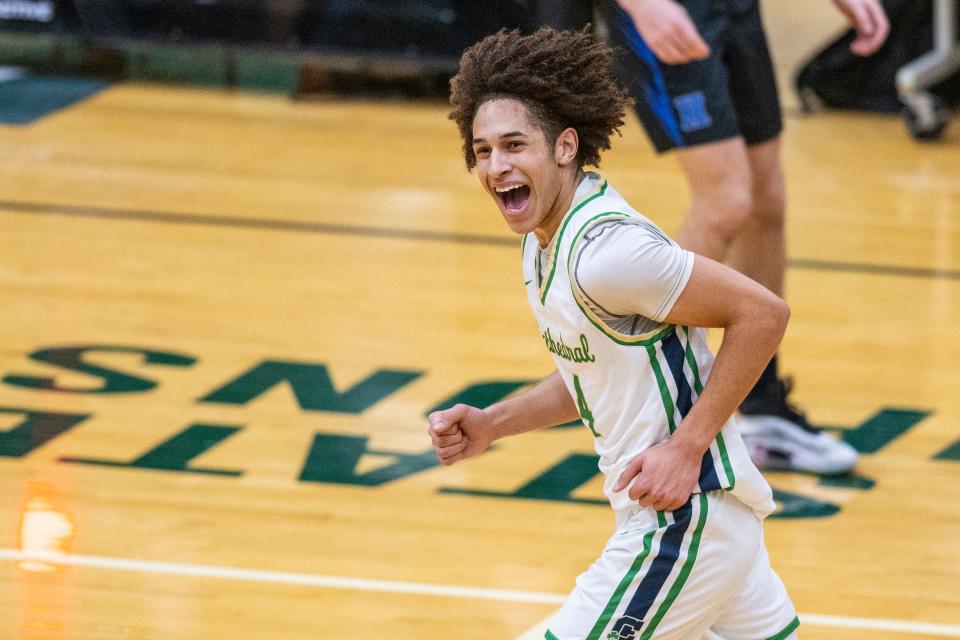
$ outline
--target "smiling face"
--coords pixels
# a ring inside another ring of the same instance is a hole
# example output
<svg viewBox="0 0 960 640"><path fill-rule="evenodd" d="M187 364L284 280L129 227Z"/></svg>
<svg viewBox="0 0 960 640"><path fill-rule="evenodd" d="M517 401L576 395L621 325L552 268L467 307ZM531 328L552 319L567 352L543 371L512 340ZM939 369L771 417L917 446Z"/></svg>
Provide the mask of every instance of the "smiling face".
<svg viewBox="0 0 960 640"><path fill-rule="evenodd" d="M547 139L542 127L534 120L524 103L508 98L496 98L483 103L477 110L473 123L472 147L476 158L477 173L482 186L490 193L511 230L521 235L534 230L542 246L546 245L555 232L571 203L576 187L578 168L576 163L577 135L573 129L564 129L553 143Z"/></svg>

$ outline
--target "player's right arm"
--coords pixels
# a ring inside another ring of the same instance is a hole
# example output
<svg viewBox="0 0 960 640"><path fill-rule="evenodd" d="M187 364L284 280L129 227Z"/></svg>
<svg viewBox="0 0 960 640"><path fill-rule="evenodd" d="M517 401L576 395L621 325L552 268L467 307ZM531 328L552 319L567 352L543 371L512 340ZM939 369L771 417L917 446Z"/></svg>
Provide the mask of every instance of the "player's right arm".
<svg viewBox="0 0 960 640"><path fill-rule="evenodd" d="M616 0L621 8L629 15L642 38L658 58L666 64L681 64L696 60L706 59L710 54L710 49L699 33L693 21L684 7L674 0Z"/></svg>
<svg viewBox="0 0 960 640"><path fill-rule="evenodd" d="M493 441L508 436L566 423L579 417L576 406L559 373L555 371L529 389L483 409L461 404L430 414L428 431L436 454L442 464L448 465L483 452Z"/></svg>

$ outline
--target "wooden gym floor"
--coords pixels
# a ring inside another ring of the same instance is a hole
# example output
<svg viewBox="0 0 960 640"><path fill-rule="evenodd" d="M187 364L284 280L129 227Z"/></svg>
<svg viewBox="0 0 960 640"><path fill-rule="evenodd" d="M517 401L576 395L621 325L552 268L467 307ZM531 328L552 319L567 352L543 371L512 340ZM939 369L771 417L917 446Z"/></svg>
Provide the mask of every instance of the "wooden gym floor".
<svg viewBox="0 0 960 640"><path fill-rule="evenodd" d="M516 243L462 164L458 141L443 104L328 99L307 102L161 86L119 84L26 126L0 126L0 581L0 638L30 639L156 638L509 639L532 635L596 555L613 527L591 461L591 438L583 428L554 429L503 442L481 458L448 469L434 465L425 433L424 413L455 398L490 400L549 372L550 365L522 296ZM817 423L841 429L864 453L855 475L837 480L787 473L769 473L783 509L765 528L772 559L801 613L803 639L884 640L960 637L960 402L960 139L955 128L942 143L922 146L909 140L898 118L836 112L801 118L789 108L783 148L789 188L789 298L794 314L783 348L784 368L797 379L796 399ZM633 117L601 169L629 200L672 233L678 227L688 200L676 162L654 157ZM812 10L772 1L767 16L782 75L832 31L829 5Z"/></svg>

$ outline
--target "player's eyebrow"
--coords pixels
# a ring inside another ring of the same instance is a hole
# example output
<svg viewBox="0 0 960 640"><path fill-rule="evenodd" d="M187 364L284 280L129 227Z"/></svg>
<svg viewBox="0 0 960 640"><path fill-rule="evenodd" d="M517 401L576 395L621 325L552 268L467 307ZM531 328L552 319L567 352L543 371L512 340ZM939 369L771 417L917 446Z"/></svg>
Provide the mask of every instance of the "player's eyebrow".
<svg viewBox="0 0 960 640"><path fill-rule="evenodd" d="M506 133L499 136L501 139L513 137L524 137L527 135L523 132L519 131L512 131L507 133ZM473 138L471 142L474 145L485 142L487 141L483 138Z"/></svg>

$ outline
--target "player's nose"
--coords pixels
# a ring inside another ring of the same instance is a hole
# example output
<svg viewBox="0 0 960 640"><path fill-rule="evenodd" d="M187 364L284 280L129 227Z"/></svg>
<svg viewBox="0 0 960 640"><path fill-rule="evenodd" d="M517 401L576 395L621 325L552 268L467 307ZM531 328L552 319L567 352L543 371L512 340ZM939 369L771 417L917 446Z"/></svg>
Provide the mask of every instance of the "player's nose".
<svg viewBox="0 0 960 640"><path fill-rule="evenodd" d="M489 168L491 174L496 177L501 177L509 173L512 168L512 165L508 154L496 149L491 152Z"/></svg>

